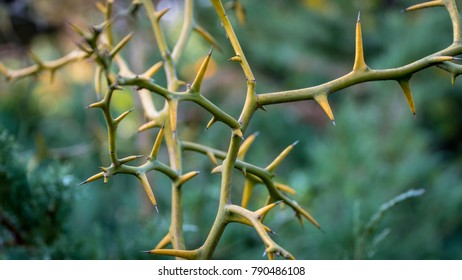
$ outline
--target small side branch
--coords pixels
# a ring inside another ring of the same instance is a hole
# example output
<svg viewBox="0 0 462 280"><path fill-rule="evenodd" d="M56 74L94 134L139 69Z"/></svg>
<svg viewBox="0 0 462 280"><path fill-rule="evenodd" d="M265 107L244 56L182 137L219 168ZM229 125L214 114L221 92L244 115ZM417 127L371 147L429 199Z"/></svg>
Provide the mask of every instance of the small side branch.
<svg viewBox="0 0 462 280"><path fill-rule="evenodd" d="M53 75L58 70L71 63L87 58L89 55L88 53L78 49L73 51L62 57L55 60L46 61L42 61L36 58L35 57L36 64L20 69L14 70L8 68L0 62L0 74L4 75L8 81L15 81L27 77L38 74L42 72L48 71Z"/></svg>
<svg viewBox="0 0 462 280"><path fill-rule="evenodd" d="M269 259L274 259L274 256L281 256L286 259L294 259L294 256L276 243L272 240L267 231L265 226L262 224L258 214L236 205L226 205L226 208L230 215L236 215L245 219L249 221L260 237L266 247L266 252Z"/></svg>

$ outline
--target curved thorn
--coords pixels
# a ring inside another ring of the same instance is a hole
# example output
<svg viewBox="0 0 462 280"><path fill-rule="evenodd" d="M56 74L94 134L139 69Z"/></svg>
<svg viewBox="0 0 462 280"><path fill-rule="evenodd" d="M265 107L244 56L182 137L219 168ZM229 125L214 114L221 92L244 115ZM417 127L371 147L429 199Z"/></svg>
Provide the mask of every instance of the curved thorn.
<svg viewBox="0 0 462 280"><path fill-rule="evenodd" d="M431 1L414 5L413 5L409 7L404 10L405 12L414 11L420 9L428 8L432 7L443 6L445 5L444 1L440 0L434 0L436 1Z"/></svg>
<svg viewBox="0 0 462 280"><path fill-rule="evenodd" d="M211 174L219 173L222 172L222 165L220 165L216 166L216 167L212 169Z"/></svg>
<svg viewBox="0 0 462 280"><path fill-rule="evenodd" d="M206 129L209 129L213 124L217 122L217 119L213 116L212 118L208 123L206 127Z"/></svg>
<svg viewBox="0 0 462 280"><path fill-rule="evenodd" d="M234 56L228 59L228 61L237 62L242 62L242 58L238 55Z"/></svg>

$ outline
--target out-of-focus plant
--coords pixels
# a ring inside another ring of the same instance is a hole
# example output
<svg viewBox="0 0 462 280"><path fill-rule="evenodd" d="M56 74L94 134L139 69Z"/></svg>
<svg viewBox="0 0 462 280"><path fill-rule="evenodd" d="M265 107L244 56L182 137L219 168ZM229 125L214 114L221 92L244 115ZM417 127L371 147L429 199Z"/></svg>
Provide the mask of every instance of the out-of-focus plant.
<svg viewBox="0 0 462 280"><path fill-rule="evenodd" d="M215 49L220 49L220 44L206 29L198 24L194 16L195 5L193 0L185 0L183 22L180 34L171 47L169 41L169 30L161 23L170 9L157 9L150 0L133 0L127 9L115 12L113 0L109 0L104 4L98 2L97 7L104 17L104 21L87 28L72 25L81 38L75 50L57 60L45 61L34 55L30 56L36 64L15 71L0 63L0 71L8 80L13 81L44 72L54 73L68 64L85 59L93 60L95 69L95 92L98 100L86 107L101 110L106 125L108 166L101 167L101 171L83 181L80 185L100 180L106 182L118 174L130 175L137 179L157 211L158 207L149 175L155 172L163 173L171 182L171 210L170 227L163 237L149 253L188 259L211 259L229 223L237 223L252 227L258 234L266 249L265 253L270 260L277 256L290 259L295 258L289 251L274 241L272 229L264 222L268 213L280 204L292 209L300 223L307 220L320 229L319 223L292 197L295 191L291 186L281 183L275 172L277 168L295 147L297 141L287 147L264 168L246 161L246 155L258 135L246 132L255 114L261 110L265 111L270 105L308 100L313 100L319 104L331 121L335 124L334 115L328 101L329 95L361 83L383 80L395 81L401 88L412 113L416 114L410 86L410 82L414 74L431 67L439 67L452 75L453 80L462 73L462 67L456 63L456 56L462 53L460 18L455 0L437 0L411 6L405 11L412 11L424 8L443 7L448 11L453 30L453 43L445 48L397 68L375 69L368 66L364 55L362 29L359 14L356 21L355 44L355 54L351 71L338 78L316 86L292 90L263 93L256 93L256 79L224 6L220 0L210 0L234 52L229 61L237 63L241 68L244 76L245 96L239 117L235 117L218 106L204 95L202 84L212 57L212 49L206 56L191 81L185 81L180 78L178 65L182 60L193 32L197 33ZM186 151L202 154L207 157L214 166L210 172L221 174L220 191L216 198L218 206L213 224L202 244L196 248L187 249L184 230L183 213L193 209L184 209L183 200L186 184L199 174L196 167L185 166L184 155ZM135 58L124 55L123 51L133 37L133 32L119 38L115 27L119 19L136 15L142 8L146 12L160 55L160 61L153 61L147 70L138 72L134 70ZM184 140L179 130L186 128L178 117L183 103L201 108L212 116L205 128L209 129L216 122L222 122L229 130L229 140L224 151L211 145ZM134 110L141 110L148 121L139 127L139 131L158 129L157 136L152 141L149 152L122 156L117 134L119 128L124 125L124 119ZM357 256L364 255L366 244L382 214L397 202L417 195L408 192L385 204L366 226L359 240ZM131 87L139 98L140 106L114 116L114 96ZM230 1L230 6L236 13L239 22L244 23L247 16L241 1ZM254 202L253 190L256 185L263 185L267 192L264 201ZM153 78L161 69L165 74L165 82L158 82ZM163 161L159 154L165 142L168 164ZM256 210L250 210L250 201L259 205ZM242 176L243 184L236 183L238 174ZM240 190L240 199L236 198L236 189ZM223 91L231 90L223 87Z"/></svg>
<svg viewBox="0 0 462 280"><path fill-rule="evenodd" d="M61 166L55 162L43 162L39 164L31 155L20 151L13 138L4 131L0 134L0 248L2 248L0 255L6 254L11 258L47 258L54 257L49 249L56 245L69 229L66 221L69 217L71 212L71 203L74 199L75 195L71 188L75 183L75 178L70 173L69 168ZM32 256L26 256L29 252L34 252Z"/></svg>

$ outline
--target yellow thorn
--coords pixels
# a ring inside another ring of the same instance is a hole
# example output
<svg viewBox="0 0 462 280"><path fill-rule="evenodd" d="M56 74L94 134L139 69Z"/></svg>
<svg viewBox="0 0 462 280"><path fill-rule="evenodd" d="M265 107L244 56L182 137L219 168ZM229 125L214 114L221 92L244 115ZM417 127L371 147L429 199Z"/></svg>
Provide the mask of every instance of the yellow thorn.
<svg viewBox="0 0 462 280"><path fill-rule="evenodd" d="M94 175L90 177L84 181L78 184L77 186L80 186L88 183L99 179L104 177L104 172L100 172L100 173Z"/></svg>
<svg viewBox="0 0 462 280"><path fill-rule="evenodd" d="M275 182L275 187L280 190L290 194L295 195L296 193L296 191L292 188L288 186L281 183L279 183Z"/></svg>
<svg viewBox="0 0 462 280"><path fill-rule="evenodd" d="M265 169L270 172L273 173L276 168L287 156L292 150L294 146L299 142L297 141L290 145L281 152Z"/></svg>
<svg viewBox="0 0 462 280"><path fill-rule="evenodd" d="M240 128L235 128L237 129L233 129L233 134L241 138L243 138L243 134Z"/></svg>
<svg viewBox="0 0 462 280"><path fill-rule="evenodd" d="M121 114L120 116L115 119L114 118L114 123L117 124L119 124L128 114L134 110L134 108L131 109Z"/></svg>
<svg viewBox="0 0 462 280"><path fill-rule="evenodd" d="M353 71L359 71L367 69L367 66L365 62L364 55L362 32L360 20L360 13L358 13L358 17L356 25L356 29L355 50L355 60L353 68Z"/></svg>
<svg viewBox="0 0 462 280"><path fill-rule="evenodd" d="M152 76L160 70L163 65L163 63L164 62L160 61L150 67L149 69L144 72L141 76L147 79L151 78Z"/></svg>
<svg viewBox="0 0 462 280"><path fill-rule="evenodd" d="M213 174L222 172L222 165L220 165L216 166L216 167L212 169L211 173Z"/></svg>
<svg viewBox="0 0 462 280"><path fill-rule="evenodd" d="M199 174L201 172L199 171L191 171L179 177L178 182L179 187L181 185L182 185Z"/></svg>
<svg viewBox="0 0 462 280"><path fill-rule="evenodd" d="M229 219L230 222L240 223L246 225L253 227L253 224L248 220L240 216L231 216ZM275 234L277 234L273 231L268 227L262 224L266 232Z"/></svg>
<svg viewBox="0 0 462 280"><path fill-rule="evenodd" d="M243 208L247 208L253 190L256 184L256 182L255 181L248 178L246 178L242 196L241 205Z"/></svg>
<svg viewBox="0 0 462 280"><path fill-rule="evenodd" d="M217 121L215 117L212 117L212 118L208 123L206 127L206 129L208 129Z"/></svg>
<svg viewBox="0 0 462 280"><path fill-rule="evenodd" d="M87 32L86 32L82 29L76 25L70 22L69 23L69 24L71 28L72 29L81 36L85 38L87 38L88 34Z"/></svg>
<svg viewBox="0 0 462 280"><path fill-rule="evenodd" d="M106 106L104 102L100 101L98 102L96 102L91 104L86 107L87 108L101 108L101 109L105 107Z"/></svg>
<svg viewBox="0 0 462 280"><path fill-rule="evenodd" d="M255 133L246 138L244 142L242 143L238 153L238 159L243 160L245 156L245 155L254 141L257 136L258 136L258 132L255 132Z"/></svg>
<svg viewBox="0 0 462 280"><path fill-rule="evenodd" d="M215 48L222 52L222 50L220 46L210 33L208 33L205 29L198 25L195 25L193 29L195 31L201 36L209 43Z"/></svg>
<svg viewBox="0 0 462 280"><path fill-rule="evenodd" d="M206 154L212 163L216 166L218 165L218 162L215 156L212 152L208 150L206 153Z"/></svg>
<svg viewBox="0 0 462 280"><path fill-rule="evenodd" d="M242 60L242 59L239 55L235 55L237 56L234 56L227 60L230 61L237 62L241 62Z"/></svg>
<svg viewBox="0 0 462 280"><path fill-rule="evenodd" d="M297 212L306 218L306 219L318 228L320 229L321 228L319 223L307 212L304 209L300 208L296 210L299 211Z"/></svg>
<svg viewBox="0 0 462 280"><path fill-rule="evenodd" d="M335 120L332 111L328 102L327 94L326 93L322 93L315 96L314 99L322 108L329 118L333 123L335 126Z"/></svg>
<svg viewBox="0 0 462 280"><path fill-rule="evenodd" d="M452 61L456 59L455 57L451 56L433 56L435 57L431 57L430 59L432 63L439 63L448 61Z"/></svg>
<svg viewBox="0 0 462 280"><path fill-rule="evenodd" d="M157 213L158 212L157 207L157 203L149 182L145 173L141 173L137 175L137 177L142 185L151 202L156 209Z"/></svg>
<svg viewBox="0 0 462 280"><path fill-rule="evenodd" d="M106 14L107 8L106 10L106 6L100 2L98 2L96 3L96 7L102 14Z"/></svg>
<svg viewBox="0 0 462 280"><path fill-rule="evenodd" d="M416 114L415 109L415 107L413 99L411 89L410 91L409 79L405 80L399 80L398 82L402 89L407 101L411 111L413 114L414 115Z"/></svg>
<svg viewBox="0 0 462 280"><path fill-rule="evenodd" d="M112 57L113 57L119 53L122 48L126 45L133 36L133 31L126 36L111 50L110 55Z"/></svg>
<svg viewBox="0 0 462 280"><path fill-rule="evenodd" d="M129 156L125 158L119 160L120 165L121 164L124 164L129 162L140 158L144 156L140 155L135 155L133 156Z"/></svg>
<svg viewBox="0 0 462 280"><path fill-rule="evenodd" d="M415 11L415 10L427 8L439 6L443 6L445 5L444 1L440 0L434 0L436 1L431 1L414 5L407 8L403 11L409 12L407 11Z"/></svg>
<svg viewBox="0 0 462 280"><path fill-rule="evenodd" d="M256 213L258 219L261 220L265 217L267 213L277 205L281 203L283 201L279 201L272 203L265 206L256 211L255 210L255 215Z"/></svg>
<svg viewBox="0 0 462 280"><path fill-rule="evenodd" d="M149 156L149 158L154 159L156 159L160 148L163 137L164 129L164 125L162 125L159 131L154 144L151 152Z"/></svg>
<svg viewBox="0 0 462 280"><path fill-rule="evenodd" d="M170 9L171 8L166 8L164 9L159 11L155 13L156 20L159 21Z"/></svg>
<svg viewBox="0 0 462 280"><path fill-rule="evenodd" d="M210 61L213 49L211 49L201 65L201 66L196 77L190 87L190 92L200 94L201 85L207 69L209 62Z"/></svg>
<svg viewBox="0 0 462 280"><path fill-rule="evenodd" d="M235 6L234 7L238 21L241 25L244 25L246 21L246 13L245 8L239 3L241 2L235 2Z"/></svg>
<svg viewBox="0 0 462 280"><path fill-rule="evenodd" d="M157 118L153 120L146 123L142 125L138 128L138 132L141 132L154 127L161 127L163 124Z"/></svg>

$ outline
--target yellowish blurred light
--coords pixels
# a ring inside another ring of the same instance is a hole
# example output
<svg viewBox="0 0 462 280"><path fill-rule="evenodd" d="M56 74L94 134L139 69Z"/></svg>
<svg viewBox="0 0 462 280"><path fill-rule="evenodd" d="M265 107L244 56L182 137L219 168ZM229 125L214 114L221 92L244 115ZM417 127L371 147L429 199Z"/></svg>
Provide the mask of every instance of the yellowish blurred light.
<svg viewBox="0 0 462 280"><path fill-rule="evenodd" d="M72 63L67 66L66 72L69 76L73 82L80 83L88 83L92 82L94 75L94 71L92 65L84 61L78 61L80 62Z"/></svg>
<svg viewBox="0 0 462 280"><path fill-rule="evenodd" d="M317 11L324 11L328 9L329 8L329 4L328 1L324 0L304 0L304 5L308 7L310 9Z"/></svg>

